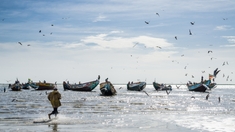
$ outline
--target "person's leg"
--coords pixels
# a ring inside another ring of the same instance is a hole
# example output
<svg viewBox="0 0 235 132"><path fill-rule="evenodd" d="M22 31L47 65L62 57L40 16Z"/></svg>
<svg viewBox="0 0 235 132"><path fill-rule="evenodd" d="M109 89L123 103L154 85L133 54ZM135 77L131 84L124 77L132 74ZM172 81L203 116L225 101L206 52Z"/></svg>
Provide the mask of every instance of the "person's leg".
<svg viewBox="0 0 235 132"><path fill-rule="evenodd" d="M58 112L58 108L54 108L55 114L55 118L57 116Z"/></svg>

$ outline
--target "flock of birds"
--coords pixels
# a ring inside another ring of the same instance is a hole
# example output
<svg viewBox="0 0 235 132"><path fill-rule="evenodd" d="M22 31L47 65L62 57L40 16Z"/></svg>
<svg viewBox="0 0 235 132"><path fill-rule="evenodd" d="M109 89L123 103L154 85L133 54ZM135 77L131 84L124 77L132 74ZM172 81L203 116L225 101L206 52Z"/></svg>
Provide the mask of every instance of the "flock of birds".
<svg viewBox="0 0 235 132"><path fill-rule="evenodd" d="M210 54L214 52L212 50L207 50L209 51L206 53ZM222 66L228 65L228 62L223 62ZM190 28L189 30L189 35L193 35L192 31L191 30ZM190 23L192 26L195 25L195 20L194 22L190 22ZM150 24L150 21L145 21L145 24ZM229 80L229 74L226 79L226 81L230 81ZM178 37L177 36L173 37L176 39L174 40L178 40ZM158 46L156 46L157 48L162 49L162 47ZM212 60L217 58L211 57L210 59ZM160 17L160 14L158 13L155 14ZM228 20L228 18L223 18L223 20ZM173 62L175 62L180 63L174 60L171 61ZM137 43L132 47L134 47L139 43ZM185 76L188 76L188 73L186 73ZM180 56L182 57L185 55L183 54ZM188 67L186 66L183 68L185 69ZM190 76L193 78L194 78L194 75ZM201 72L204 73L205 73L205 69L204 71ZM225 77L225 74L223 74L223 77ZM230 79L231 82L233 80L231 79ZM230 73L233 74L233 72Z"/></svg>

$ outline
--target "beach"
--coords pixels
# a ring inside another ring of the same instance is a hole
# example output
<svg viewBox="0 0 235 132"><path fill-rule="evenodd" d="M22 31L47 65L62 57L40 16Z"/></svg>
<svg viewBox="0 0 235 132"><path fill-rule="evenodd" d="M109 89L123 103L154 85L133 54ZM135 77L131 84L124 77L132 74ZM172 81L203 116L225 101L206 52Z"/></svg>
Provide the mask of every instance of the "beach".
<svg viewBox="0 0 235 132"><path fill-rule="evenodd" d="M115 132L120 131L124 132L131 131L153 131L164 132L169 131L173 132L182 131L186 132L191 131L196 132L200 131L211 132L219 131L230 132L234 131L235 113L235 85L219 85L215 88L204 93L188 91L185 85L183 85L179 88L172 84L173 90L167 95L166 91L156 91L152 85L147 85L145 89L146 93L142 91L129 91L126 89L126 85L113 85L117 91L117 95L111 96L101 96L101 94L98 86L92 92L64 91L62 85L58 85L58 90L62 96L61 102L62 106L58 108L59 114L56 118L52 115L52 121L48 122L43 122L44 120L48 120L48 115L52 110L50 103L47 99L47 94L51 91L37 91L32 89L19 91L11 91L9 88L5 93L2 89L8 85L1 84L0 90L1 88L0 96L1 100L0 107L0 131L13 132L17 131L36 132L45 131L49 132L54 131L66 132L75 131L111 131ZM206 96L209 92L210 95L207 101ZM220 96L221 102L217 101Z"/></svg>

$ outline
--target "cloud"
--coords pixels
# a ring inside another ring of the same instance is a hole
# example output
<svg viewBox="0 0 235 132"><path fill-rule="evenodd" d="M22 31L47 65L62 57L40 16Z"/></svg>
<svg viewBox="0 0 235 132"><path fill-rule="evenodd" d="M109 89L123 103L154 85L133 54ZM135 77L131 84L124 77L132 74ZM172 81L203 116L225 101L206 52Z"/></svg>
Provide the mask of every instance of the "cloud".
<svg viewBox="0 0 235 132"><path fill-rule="evenodd" d="M217 26L213 29L216 30L224 31L227 30L233 30L233 28L231 26L227 25L220 25L222 26Z"/></svg>
<svg viewBox="0 0 235 132"><path fill-rule="evenodd" d="M235 36L224 36L222 37L227 39L229 43L233 43L234 45L235 41Z"/></svg>
<svg viewBox="0 0 235 132"><path fill-rule="evenodd" d="M92 21L94 22L107 21L109 21L106 16L105 16L101 14L98 14L100 15L96 17L95 20Z"/></svg>

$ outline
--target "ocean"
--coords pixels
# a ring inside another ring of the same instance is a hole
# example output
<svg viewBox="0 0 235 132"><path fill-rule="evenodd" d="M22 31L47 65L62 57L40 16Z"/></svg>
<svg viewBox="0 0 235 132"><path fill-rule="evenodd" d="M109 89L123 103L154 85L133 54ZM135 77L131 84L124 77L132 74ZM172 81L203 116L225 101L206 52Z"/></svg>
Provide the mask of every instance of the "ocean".
<svg viewBox="0 0 235 132"><path fill-rule="evenodd" d="M53 120L49 122L37 123L48 119L48 114L53 110L47 98L47 94L51 91L36 91L32 89L19 91L12 91L8 88L8 84L0 84L0 131L13 132L19 131L20 132L52 132L56 131L61 132L79 131L92 132L90 131L101 132L105 131L112 132L118 132L141 131L176 132L180 131L189 132L235 132L235 85L217 85L216 88L203 93L189 91L185 85L182 85L178 88L172 84L173 90L167 95L166 91L156 91L152 85L147 85L143 91L128 91L125 85L114 85L118 95L112 96L102 96L98 85L92 92L64 91L62 85L58 85L58 90L62 96L61 102L62 106L58 108L59 113L56 118L52 115ZM6 92L3 91L4 87L7 88ZM209 94L208 101L205 97ZM219 101L219 96L221 100Z"/></svg>

